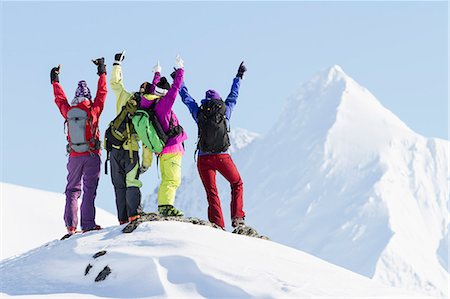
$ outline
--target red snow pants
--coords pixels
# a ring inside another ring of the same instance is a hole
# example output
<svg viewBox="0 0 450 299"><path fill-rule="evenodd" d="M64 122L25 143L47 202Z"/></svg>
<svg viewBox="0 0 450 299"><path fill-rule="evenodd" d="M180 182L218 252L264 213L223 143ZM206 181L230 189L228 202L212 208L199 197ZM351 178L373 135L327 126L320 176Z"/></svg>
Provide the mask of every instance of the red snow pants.
<svg viewBox="0 0 450 299"><path fill-rule="evenodd" d="M224 221L220 201L216 184L216 174L217 170L230 184L231 188L231 201L230 205L231 213L231 218L244 218L245 214L243 210L243 183L240 175L236 167L229 154L214 154L210 155L202 155L198 157L197 164L198 171L207 195L208 205L208 218L210 222L214 223L223 228L224 228Z"/></svg>

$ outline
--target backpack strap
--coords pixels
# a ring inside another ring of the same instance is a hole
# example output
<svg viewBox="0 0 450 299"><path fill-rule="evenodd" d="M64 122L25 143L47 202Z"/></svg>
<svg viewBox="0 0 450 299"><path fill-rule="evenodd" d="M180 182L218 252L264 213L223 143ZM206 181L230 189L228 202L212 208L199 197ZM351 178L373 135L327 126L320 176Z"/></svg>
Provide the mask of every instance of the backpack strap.
<svg viewBox="0 0 450 299"><path fill-rule="evenodd" d="M108 175L108 162L110 159L110 151L107 150L106 158L104 166L105 170L105 175Z"/></svg>
<svg viewBox="0 0 450 299"><path fill-rule="evenodd" d="M197 162L197 154L199 150L198 145L194 153L194 162Z"/></svg>
<svg viewBox="0 0 450 299"><path fill-rule="evenodd" d="M134 163L133 154L132 146L130 144L129 147L129 157L132 165ZM126 122L126 128L128 137L129 135L130 141L132 137L131 133L130 126L129 122Z"/></svg>
<svg viewBox="0 0 450 299"><path fill-rule="evenodd" d="M91 129L91 134L92 136L90 140L89 141L89 151L92 157L93 154L93 151L96 150L100 149L100 140L96 138L98 130L98 127L94 129L93 125L92 116L91 114L88 118L88 122ZM90 145L93 144L93 146Z"/></svg>
<svg viewBox="0 0 450 299"><path fill-rule="evenodd" d="M156 163L156 167L158 178L159 179L160 179L159 164L160 154L157 154L156 157L157 158Z"/></svg>

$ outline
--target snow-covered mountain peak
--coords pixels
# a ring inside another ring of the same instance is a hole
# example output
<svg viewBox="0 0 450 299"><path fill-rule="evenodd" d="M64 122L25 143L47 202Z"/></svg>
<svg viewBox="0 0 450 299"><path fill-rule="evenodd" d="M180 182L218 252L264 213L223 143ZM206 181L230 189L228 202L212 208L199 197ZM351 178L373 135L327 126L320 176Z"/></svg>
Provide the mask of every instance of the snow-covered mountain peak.
<svg viewBox="0 0 450 299"><path fill-rule="evenodd" d="M256 139L260 137L260 135L256 133L240 128L236 128L231 130L229 134L230 138L230 152L233 153L244 148L250 144Z"/></svg>
<svg viewBox="0 0 450 299"><path fill-rule="evenodd" d="M330 88L336 87L337 85L343 87L348 81L352 81L351 77L350 77L344 72L343 68L338 65L334 65L322 70L317 73L307 82L301 86L301 89L305 89L311 91L319 92L325 89Z"/></svg>
<svg viewBox="0 0 450 299"><path fill-rule="evenodd" d="M345 75L346 75L341 66L340 66L336 64L332 66L329 69L329 73L333 73L332 72L337 74L339 73Z"/></svg>
<svg viewBox="0 0 450 299"><path fill-rule="evenodd" d="M302 85L289 99L273 130L277 135L282 131L287 132L292 135L310 142L313 137L316 141L328 139L330 134L338 133L338 138L345 137L360 141L364 145L370 147L374 145L387 144L400 135L409 135L413 133L401 120L379 102L372 93L346 74L340 66L335 65L318 73L310 80ZM355 133L349 135L349 130Z"/></svg>
<svg viewBox="0 0 450 299"><path fill-rule="evenodd" d="M333 65L324 72L326 72L326 76L323 77L327 78L326 82L329 84L332 82L340 81L344 81L350 78L347 75L339 65Z"/></svg>

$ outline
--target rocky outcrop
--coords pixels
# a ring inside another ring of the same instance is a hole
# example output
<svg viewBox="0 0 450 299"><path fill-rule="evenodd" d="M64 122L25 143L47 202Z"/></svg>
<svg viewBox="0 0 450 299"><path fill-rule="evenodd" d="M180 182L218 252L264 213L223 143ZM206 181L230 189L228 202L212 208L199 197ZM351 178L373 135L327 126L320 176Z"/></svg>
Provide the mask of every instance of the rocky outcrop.
<svg viewBox="0 0 450 299"><path fill-rule="evenodd" d="M123 233L132 233L140 224L144 222L159 221L176 221L180 222L191 223L195 225L199 225L208 226L213 228L222 230L222 228L215 224L195 217L165 217L153 212L151 213L145 213L141 214L141 217L131 222L125 226L122 230ZM248 226L241 226L234 229L232 233L258 238L269 240L269 238L265 236L260 235L256 230Z"/></svg>

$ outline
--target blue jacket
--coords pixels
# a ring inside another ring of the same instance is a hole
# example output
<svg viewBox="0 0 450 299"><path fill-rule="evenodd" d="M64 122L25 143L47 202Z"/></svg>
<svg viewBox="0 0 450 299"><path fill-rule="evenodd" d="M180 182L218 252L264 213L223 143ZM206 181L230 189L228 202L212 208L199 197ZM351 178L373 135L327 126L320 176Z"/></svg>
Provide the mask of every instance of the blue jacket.
<svg viewBox="0 0 450 299"><path fill-rule="evenodd" d="M233 109L237 102L239 92L240 82L241 79L238 77L234 77L232 85L231 90L225 101L226 108L226 112L225 114L227 122L230 120ZM198 123L197 117L199 109L199 106L195 100L188 92L188 90L184 82L183 83L179 92L179 93L183 102L188 108L194 120ZM199 150L199 155L212 154L210 153L204 153ZM200 104L202 104L210 99L202 99ZM221 153L216 153L219 154L228 153L228 151Z"/></svg>

